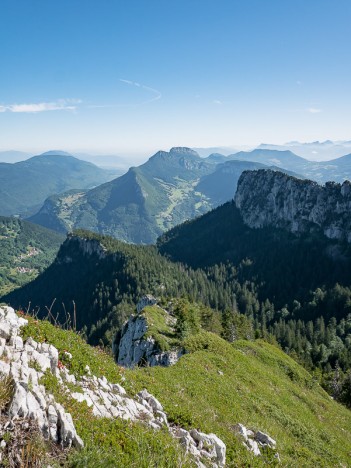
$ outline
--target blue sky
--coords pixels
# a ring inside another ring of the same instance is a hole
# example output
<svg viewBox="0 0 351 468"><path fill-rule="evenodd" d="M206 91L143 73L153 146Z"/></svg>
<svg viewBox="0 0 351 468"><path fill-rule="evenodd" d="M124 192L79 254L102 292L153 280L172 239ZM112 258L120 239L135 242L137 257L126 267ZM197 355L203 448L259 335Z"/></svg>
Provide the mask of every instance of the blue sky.
<svg viewBox="0 0 351 468"><path fill-rule="evenodd" d="M351 42L350 38L351 0L137 0L0 0L0 149L42 151L54 148L95 153L118 153L149 152L174 146L219 146L254 145L262 142L277 143L293 140L351 139Z"/></svg>

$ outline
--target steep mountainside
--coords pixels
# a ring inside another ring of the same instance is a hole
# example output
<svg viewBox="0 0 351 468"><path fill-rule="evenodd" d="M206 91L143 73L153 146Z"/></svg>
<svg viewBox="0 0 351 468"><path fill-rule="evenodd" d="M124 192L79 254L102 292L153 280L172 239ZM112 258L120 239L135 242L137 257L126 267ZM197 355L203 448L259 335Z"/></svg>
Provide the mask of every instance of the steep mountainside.
<svg viewBox="0 0 351 468"><path fill-rule="evenodd" d="M228 161L224 164L217 164L217 158L213 161L203 160L190 148L172 148L169 153L161 151L157 153L141 166L132 168L123 176L89 191L71 192L48 198L39 212L29 219L34 222L62 232L78 228L86 229L115 237L123 241L148 244L153 243L160 234L175 225L204 213L224 202L233 198L239 176L246 169L266 167L262 164L239 161Z"/></svg>
<svg viewBox="0 0 351 468"><path fill-rule="evenodd" d="M158 241L159 251L174 261L181 261L191 267L214 271L217 283L228 280L230 271L235 271L235 277L242 285L254 284L255 296L248 297L244 306L242 298L236 297L236 307L254 320L254 328L258 334L272 333L287 353L292 353L309 369L317 368L323 372L324 387L336 398L341 398L341 387L349 388L351 363L351 343L348 338L351 331L351 249L349 244L328 238L317 229L312 232L292 233L284 229L270 226L259 229L250 228L244 223L239 210L234 203L228 203L195 220L176 227L163 235ZM258 199L261 192L260 184L256 185Z"/></svg>
<svg viewBox="0 0 351 468"><path fill-rule="evenodd" d="M230 344L213 334L202 331L189 335L184 342L187 352L173 367L147 367L128 370L116 365L111 358L101 350L90 347L75 333L29 317L16 316L11 309L4 307L0 309L1 348L0 361L3 374L0 379L2 414L2 422L7 422L11 416L15 416L6 433L1 432L3 462L24 461L42 466L52 465L59 459L65 465L90 468L116 466L148 468L177 466L195 468L201 460L207 467L267 466L280 464L284 466L347 466L351 447L351 413L330 398L304 369L274 346L260 340L252 341L243 340Z"/></svg>
<svg viewBox="0 0 351 468"><path fill-rule="evenodd" d="M249 287L243 289L232 273L226 281L215 282L216 272L193 271L180 264L172 263L158 253L154 246L138 246L126 244L111 238L83 231L78 231L73 235L69 236L60 248L56 260L33 282L1 298L0 301L8 303L15 307L27 307L30 302L32 310L39 310L39 317L48 316L48 311L62 323L75 320L78 329L86 329L89 341L95 344L101 341L111 346L111 334L122 326L126 318L131 314L142 295L150 293L156 296L174 297L187 296L204 304L223 309L233 307L235 301L234 295L245 304L247 297L254 296Z"/></svg>
<svg viewBox="0 0 351 468"><path fill-rule="evenodd" d="M247 171L241 175L235 197L235 203L241 214L245 223L252 228L260 228L267 226L280 227L296 233L312 232L319 229L326 237L351 243L351 182L346 181L341 185L330 181L323 187L312 181L298 179L278 172L264 170L262 171Z"/></svg>
<svg viewBox="0 0 351 468"><path fill-rule="evenodd" d="M60 244L64 241L64 237L57 233L31 223L14 218L0 217L0 296L17 287L21 286L31 281L48 266L52 263L58 251Z"/></svg>
<svg viewBox="0 0 351 468"><path fill-rule="evenodd" d="M31 220L40 224L53 227L62 226L61 231L77 228L83 228L113 236L125 241L137 243L153 243L158 235L168 228L180 222L209 210L211 206L210 201L195 190L195 186L200 177L213 171L214 166L205 162L193 151L187 148L174 148L168 153L160 151L150 158L148 162L137 168L132 168L124 175L110 182L85 193L77 194L73 202L70 194L52 198L46 201L42 209Z"/></svg>
<svg viewBox="0 0 351 468"><path fill-rule="evenodd" d="M235 265L239 279L254 281L259 285L259 294L262 300L268 298L278 307L282 307L295 299L301 301L308 299L310 291L324 285L332 286L337 282L349 286L351 271L351 250L349 246L340 244L334 240L330 240L316 232L312 235L305 234L298 237L294 234L285 230L272 227L266 227L262 229L252 229L244 223L239 210L234 203L230 202L190 222L185 223L172 229L158 239L158 250L174 261L183 262L193 268L204 268L223 263L231 262Z"/></svg>
<svg viewBox="0 0 351 468"><path fill-rule="evenodd" d="M12 164L6 163L0 163L0 215L18 215L27 216L35 212L42 204L47 197L53 194L61 193L70 189L77 188L83 189L90 188L94 186L110 180L113 176L109 173L88 162L82 161L66 153L61 153L49 152L23 161Z"/></svg>

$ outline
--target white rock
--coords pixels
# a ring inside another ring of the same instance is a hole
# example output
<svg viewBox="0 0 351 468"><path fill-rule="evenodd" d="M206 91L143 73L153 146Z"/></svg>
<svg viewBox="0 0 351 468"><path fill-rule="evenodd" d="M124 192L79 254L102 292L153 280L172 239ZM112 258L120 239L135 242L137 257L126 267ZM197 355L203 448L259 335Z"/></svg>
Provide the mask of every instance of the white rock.
<svg viewBox="0 0 351 468"><path fill-rule="evenodd" d="M10 323L6 322L0 322L0 337L5 338L6 340L10 339L11 335L12 335L12 329Z"/></svg>
<svg viewBox="0 0 351 468"><path fill-rule="evenodd" d="M138 393L138 396L142 399L147 401L149 405L153 408L154 411L163 411L163 408L160 402L152 395L145 389Z"/></svg>
<svg viewBox="0 0 351 468"><path fill-rule="evenodd" d="M252 451L253 452L255 456L257 456L261 455L261 453L258 445L256 441L251 439L248 439L247 442L247 446L248 450Z"/></svg>
<svg viewBox="0 0 351 468"><path fill-rule="evenodd" d="M211 441L213 441L215 447L217 458L218 463L220 467L221 467L225 466L226 456L226 446L223 441L214 434L213 435L212 433L207 436L209 437Z"/></svg>
<svg viewBox="0 0 351 468"><path fill-rule="evenodd" d="M26 341L26 344L30 346L34 349L37 349L38 345L38 344L33 338L29 337Z"/></svg>
<svg viewBox="0 0 351 468"><path fill-rule="evenodd" d="M126 391L122 386L117 383L115 384L111 384L112 388L112 390L123 396L126 395Z"/></svg>
<svg viewBox="0 0 351 468"><path fill-rule="evenodd" d="M240 434L244 439L246 442L248 438L248 433L247 429L243 424L239 423L234 426L234 430Z"/></svg>
<svg viewBox="0 0 351 468"><path fill-rule="evenodd" d="M57 366L58 366L59 354L57 349L52 345L50 345L48 349L48 353L51 365L51 370L54 375L56 374Z"/></svg>
<svg viewBox="0 0 351 468"><path fill-rule="evenodd" d="M28 410L28 418L30 419L37 420L39 428L43 434L44 438L48 438L49 434L48 430L49 430L48 422L45 414L42 410L37 400L31 392L27 392L27 399L26 399Z"/></svg>
<svg viewBox="0 0 351 468"><path fill-rule="evenodd" d="M75 392L71 394L71 397L75 399L76 400L81 403L85 401L88 405L89 407L93 405L93 403L91 399L88 395L82 393L76 392Z"/></svg>
<svg viewBox="0 0 351 468"><path fill-rule="evenodd" d="M17 362L11 362L10 367L10 374L15 381L19 381L22 380L21 369L21 363Z"/></svg>
<svg viewBox="0 0 351 468"><path fill-rule="evenodd" d="M215 457L218 464L221 468L225 465L226 451L226 447L222 440L218 438L215 434L204 434L194 429L189 432L191 436L197 443L197 449L201 450L205 448L209 454L211 458Z"/></svg>
<svg viewBox="0 0 351 468"><path fill-rule="evenodd" d="M48 417L48 421L50 438L55 442L59 441L58 440L57 428L58 418L56 410L54 406L53 405L49 405L47 412Z"/></svg>
<svg viewBox="0 0 351 468"><path fill-rule="evenodd" d="M22 327L28 325L28 320L23 318L24 317L19 317L18 319L18 323L19 327Z"/></svg>
<svg viewBox="0 0 351 468"><path fill-rule="evenodd" d="M2 360L0 360L0 374L6 375L6 376L10 374L10 364Z"/></svg>
<svg viewBox="0 0 351 468"><path fill-rule="evenodd" d="M14 394L9 408L8 414L11 419L20 417L24 418L28 416L27 397L27 393L23 386L17 382L15 384Z"/></svg>
<svg viewBox="0 0 351 468"><path fill-rule="evenodd" d="M71 447L72 444L77 447L82 447L83 442L78 436L75 429L71 415L69 413L65 413L64 408L60 404L56 403L55 408L57 412L58 420L58 424L60 432L59 436L60 442L63 447Z"/></svg>
<svg viewBox="0 0 351 468"><path fill-rule="evenodd" d="M23 341L21 337L19 336L11 336L10 341L9 339L9 344L14 347L14 349L18 350L22 350L23 348Z"/></svg>
<svg viewBox="0 0 351 468"><path fill-rule="evenodd" d="M97 379L100 386L101 387L105 390L109 391L110 390L110 386L108 384L107 379L103 376L104 377L100 378Z"/></svg>
<svg viewBox="0 0 351 468"><path fill-rule="evenodd" d="M168 426L168 421L166 413L165 413L162 411L157 411L156 414L157 417L163 425Z"/></svg>
<svg viewBox="0 0 351 468"><path fill-rule="evenodd" d="M34 350L32 354L32 358L36 363L38 365L42 372L44 372L48 369L51 369L51 363L49 358L45 355L40 353L36 350Z"/></svg>
<svg viewBox="0 0 351 468"><path fill-rule="evenodd" d="M44 394L45 394L45 390L44 393L41 388L37 385L33 385L32 392L39 405L41 409L45 410L47 406L47 403Z"/></svg>

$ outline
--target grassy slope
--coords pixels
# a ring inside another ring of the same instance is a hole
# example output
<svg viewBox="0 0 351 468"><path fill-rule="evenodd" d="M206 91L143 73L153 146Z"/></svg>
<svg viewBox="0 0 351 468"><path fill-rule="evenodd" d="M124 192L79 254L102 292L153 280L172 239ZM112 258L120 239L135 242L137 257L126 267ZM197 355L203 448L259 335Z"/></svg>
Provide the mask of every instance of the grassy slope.
<svg viewBox="0 0 351 468"><path fill-rule="evenodd" d="M334 402L313 380L309 374L282 352L267 343L241 341L231 345L213 335L207 335L204 340L208 349L195 352L185 356L172 368L153 368L128 371L127 377L132 389L136 391L145 386L164 402L165 410L172 419L207 432L214 432L227 443L228 459L234 467L253 463L246 451L238 444L231 427L239 421L248 427L261 430L270 434L277 442L277 448L284 466L335 466L347 463L351 455L351 413L343 407ZM195 337L189 347L195 349L199 347L199 339Z"/></svg>
<svg viewBox="0 0 351 468"><path fill-rule="evenodd" d="M82 375L85 365L89 364L93 373L99 376L104 375L112 382L121 382L131 395L145 387L160 400L172 421L187 427L194 427L206 432L215 432L227 445L228 466L262 466L266 462L261 458L255 458L243 448L235 436L232 428L238 421L251 428L266 431L276 440L283 466L348 466L351 455L351 412L333 401L315 382L309 374L290 358L276 348L262 341L251 342L241 341L232 345L207 332L187 339L186 346L190 353L182 357L176 365L170 368L144 368L133 370L125 370L116 366L111 357L87 345L74 333L61 330L45 322L36 322L32 319L24 335L54 344L60 351L67 350L73 355L72 370L77 375ZM154 433L139 426L118 421L100 420L93 418L86 406L68 401L68 408L71 412L79 431L86 443L86 447L82 453L73 455L75 466L117 466L148 466L169 467L180 466L181 451L165 433Z"/></svg>

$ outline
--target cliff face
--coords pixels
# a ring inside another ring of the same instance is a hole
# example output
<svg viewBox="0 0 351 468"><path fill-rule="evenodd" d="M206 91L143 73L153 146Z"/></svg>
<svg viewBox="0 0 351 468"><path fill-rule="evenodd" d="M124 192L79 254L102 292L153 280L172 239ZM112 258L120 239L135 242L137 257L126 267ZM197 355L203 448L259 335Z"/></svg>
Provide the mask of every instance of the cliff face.
<svg viewBox="0 0 351 468"><path fill-rule="evenodd" d="M283 228L295 233L322 231L327 238L351 242L351 181L346 181L342 184L328 182L323 186L308 180L301 180L276 171L264 170L256 171L245 171L240 177L235 198L236 206L240 211L244 221L250 228L261 228L267 226Z"/></svg>

